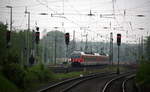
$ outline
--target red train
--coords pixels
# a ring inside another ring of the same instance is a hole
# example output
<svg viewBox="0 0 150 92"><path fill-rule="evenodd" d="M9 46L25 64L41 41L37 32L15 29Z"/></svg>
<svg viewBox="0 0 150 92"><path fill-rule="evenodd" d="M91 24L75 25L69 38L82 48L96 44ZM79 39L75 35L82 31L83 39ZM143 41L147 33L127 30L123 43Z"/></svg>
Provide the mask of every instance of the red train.
<svg viewBox="0 0 150 92"><path fill-rule="evenodd" d="M72 59L70 61L72 66L76 66L89 65L104 65L109 63L109 62L108 59L109 61L109 56L103 55L99 55L98 53L96 54L97 53L91 54L86 54L83 52L78 51L75 51L71 54L70 58Z"/></svg>

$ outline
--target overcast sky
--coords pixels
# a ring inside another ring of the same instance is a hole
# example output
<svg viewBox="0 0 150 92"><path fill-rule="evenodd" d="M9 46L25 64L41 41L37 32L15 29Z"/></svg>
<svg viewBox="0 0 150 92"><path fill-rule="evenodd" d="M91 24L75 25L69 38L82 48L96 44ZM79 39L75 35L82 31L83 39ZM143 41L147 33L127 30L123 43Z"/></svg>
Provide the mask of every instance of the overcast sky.
<svg viewBox="0 0 150 92"><path fill-rule="evenodd" d="M13 8L13 28L16 29L27 29L27 15L25 15L25 7L27 7L27 9L31 14L31 29L35 29L35 26L39 26L42 34L42 36L46 34L46 32L51 31L56 29L53 27L58 27L57 31L58 30L64 32L69 32L72 36L74 30L76 33L76 38L78 41L85 40L85 39L84 35L88 34L88 40L91 41L104 41L109 40L110 32L114 32L114 41L116 38L116 34L121 32L122 36L122 41L125 42L138 42L137 39L142 36L146 36L149 34L150 26L150 22L149 24L150 18L150 0L114 0L114 12L113 9L113 5L112 0L0 0L0 21L10 24L10 9L5 7L10 4ZM138 15L141 14L145 16L146 17L139 17L135 16ZM40 15L40 13L46 13L50 15ZM88 16L91 10L93 16ZM115 11L115 19L113 15L112 15ZM139 28L144 28L144 30L139 30ZM53 17L51 17L51 14L53 14ZM48 31L44 31L44 29L46 30Z"/></svg>

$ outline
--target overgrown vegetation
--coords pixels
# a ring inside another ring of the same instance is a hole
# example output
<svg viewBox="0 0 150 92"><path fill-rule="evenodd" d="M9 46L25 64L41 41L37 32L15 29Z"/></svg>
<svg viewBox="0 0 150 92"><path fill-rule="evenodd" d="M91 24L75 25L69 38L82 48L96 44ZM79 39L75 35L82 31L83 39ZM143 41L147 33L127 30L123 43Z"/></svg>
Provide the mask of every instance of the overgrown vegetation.
<svg viewBox="0 0 150 92"><path fill-rule="evenodd" d="M150 36L149 36L146 41L145 46L145 51L144 55L146 56L142 56L140 62L137 73L136 78L136 82L137 80L138 85L147 86L149 86L150 88Z"/></svg>
<svg viewBox="0 0 150 92"><path fill-rule="evenodd" d="M26 42L25 39L26 35L26 31L22 31L16 32L15 31L11 32L11 44L9 48L7 48L6 37L6 32L8 31L7 29L7 25L0 23L0 60L0 92L9 92L13 91L14 92L23 92L28 88L30 88L35 85L34 84L42 82L51 80L53 78L52 74L53 75L42 63L38 62L37 61L35 66L28 66L28 63L24 57L26 57L26 50L25 52L26 44L25 46ZM29 32L29 40L33 39L31 38L32 34L33 33ZM29 46L31 49L32 45L32 41L29 42ZM38 58L40 58L39 56Z"/></svg>
<svg viewBox="0 0 150 92"><path fill-rule="evenodd" d="M150 36L148 37L147 38L145 46L146 44L145 48L146 46L145 50L145 53L147 58L145 59L149 60L150 63Z"/></svg>
<svg viewBox="0 0 150 92"><path fill-rule="evenodd" d="M11 91L16 92L20 92L20 90L18 90L18 89L13 83L8 80L1 74L0 75L0 83L1 81L0 86L0 92L10 92Z"/></svg>
<svg viewBox="0 0 150 92"><path fill-rule="evenodd" d="M141 65L140 63L139 68L138 70L136 79L139 85L150 85L150 62L146 61L142 60L144 61L141 61Z"/></svg>

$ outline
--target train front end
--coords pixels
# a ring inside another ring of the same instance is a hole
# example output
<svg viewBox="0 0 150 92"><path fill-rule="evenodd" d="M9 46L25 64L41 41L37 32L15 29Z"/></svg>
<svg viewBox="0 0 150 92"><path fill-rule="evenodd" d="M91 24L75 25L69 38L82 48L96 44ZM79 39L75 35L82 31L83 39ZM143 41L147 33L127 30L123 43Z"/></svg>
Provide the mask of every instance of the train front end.
<svg viewBox="0 0 150 92"><path fill-rule="evenodd" d="M81 63L85 62L84 61L83 57L82 59L82 54L84 53L76 51L72 53L70 57L71 59L71 65L74 66L81 66Z"/></svg>

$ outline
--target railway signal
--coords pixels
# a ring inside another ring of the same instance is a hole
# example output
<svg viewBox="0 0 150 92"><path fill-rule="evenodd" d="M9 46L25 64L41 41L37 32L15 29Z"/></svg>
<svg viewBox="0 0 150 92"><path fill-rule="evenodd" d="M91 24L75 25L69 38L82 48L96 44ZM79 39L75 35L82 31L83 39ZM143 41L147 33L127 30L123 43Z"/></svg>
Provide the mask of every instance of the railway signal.
<svg viewBox="0 0 150 92"><path fill-rule="evenodd" d="M10 44L11 32L12 31L7 31L6 35L7 47L8 48Z"/></svg>
<svg viewBox="0 0 150 92"><path fill-rule="evenodd" d="M117 74L120 74L119 63L119 54L120 50L119 52L120 48L119 48L121 44L121 34L117 34L117 39L118 51L118 59L117 70Z"/></svg>
<svg viewBox="0 0 150 92"><path fill-rule="evenodd" d="M66 33L65 36L65 41L66 45L69 45L70 40L70 36L69 33Z"/></svg>
<svg viewBox="0 0 150 92"><path fill-rule="evenodd" d="M121 34L117 34L117 45L120 46L121 44Z"/></svg>
<svg viewBox="0 0 150 92"><path fill-rule="evenodd" d="M70 41L70 37L69 33L65 33L65 41L67 49L66 50L66 57L67 59L64 61L68 62L68 47Z"/></svg>
<svg viewBox="0 0 150 92"><path fill-rule="evenodd" d="M36 32L35 36L36 35L35 41L36 39L36 44L39 44L39 40L40 32Z"/></svg>
<svg viewBox="0 0 150 92"><path fill-rule="evenodd" d="M35 33L36 39L35 37L36 43L37 44L39 44L40 36L39 27L36 27L37 32Z"/></svg>

